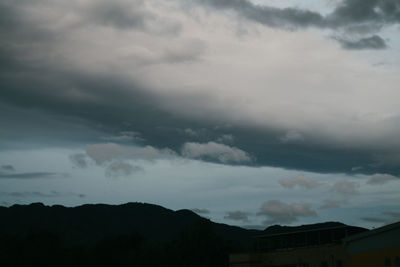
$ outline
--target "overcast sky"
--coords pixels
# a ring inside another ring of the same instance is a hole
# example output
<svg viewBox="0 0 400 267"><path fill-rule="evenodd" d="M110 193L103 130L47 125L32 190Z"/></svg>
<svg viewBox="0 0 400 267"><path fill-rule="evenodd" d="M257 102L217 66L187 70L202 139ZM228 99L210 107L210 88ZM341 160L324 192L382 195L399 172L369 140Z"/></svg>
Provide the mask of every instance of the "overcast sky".
<svg viewBox="0 0 400 267"><path fill-rule="evenodd" d="M74 0L70 1L52 0L17 1L0 0L0 206L36 202L73 206L86 203L150 202L174 209L188 208L214 221L262 229L271 224L295 225L333 220L370 228L400 220L400 90L400 2L396 0L160 0Z"/></svg>

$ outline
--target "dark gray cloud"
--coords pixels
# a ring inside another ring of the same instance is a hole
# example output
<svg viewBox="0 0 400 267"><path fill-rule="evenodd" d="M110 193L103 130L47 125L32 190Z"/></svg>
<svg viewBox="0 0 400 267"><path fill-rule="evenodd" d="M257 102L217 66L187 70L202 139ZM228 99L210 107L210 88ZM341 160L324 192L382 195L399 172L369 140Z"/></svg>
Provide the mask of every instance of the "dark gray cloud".
<svg viewBox="0 0 400 267"><path fill-rule="evenodd" d="M293 8L285 8L283 9L266 6L262 6L256 5L246 0L198 0L200 3L212 6L219 9L231 9L238 12L242 16L255 21L272 27L287 28L295 28L313 26L325 27L325 18L320 14L315 12Z"/></svg>
<svg viewBox="0 0 400 267"><path fill-rule="evenodd" d="M248 214L247 212L239 211L231 211L226 213L228 214L227 215L223 217L226 219L238 221L248 222L249 221Z"/></svg>
<svg viewBox="0 0 400 267"><path fill-rule="evenodd" d="M382 217L362 217L361 219L368 222L377 223L382 223L386 222L386 219Z"/></svg>
<svg viewBox="0 0 400 267"><path fill-rule="evenodd" d="M378 216L368 216L361 218L363 220L369 222L377 223L388 224L392 223L397 222L400 220L400 212L388 211L384 211Z"/></svg>
<svg viewBox="0 0 400 267"><path fill-rule="evenodd" d="M400 3L396 0L387 0L383 1L377 0L346 0L341 2L334 12L330 15L334 21L341 21L342 24L365 23L369 23L373 22L377 24L390 23L396 23L400 22Z"/></svg>
<svg viewBox="0 0 400 267"><path fill-rule="evenodd" d="M36 191L20 191L18 192L0 192L0 196L10 197L19 198L49 198L56 197L75 196L81 198L85 198L85 194L71 193L62 192L56 191L51 191L47 193Z"/></svg>
<svg viewBox="0 0 400 267"><path fill-rule="evenodd" d="M400 212L389 211L385 211L381 213L386 216L387 216L388 219L387 219L386 223L392 223L400 221Z"/></svg>
<svg viewBox="0 0 400 267"><path fill-rule="evenodd" d="M15 169L12 165L6 164L8 165L2 165L0 168L0 170L7 171L15 171Z"/></svg>
<svg viewBox="0 0 400 267"><path fill-rule="evenodd" d="M199 214L210 214L210 211L207 209L197 208L193 208L192 211Z"/></svg>
<svg viewBox="0 0 400 267"><path fill-rule="evenodd" d="M111 2L107 1L96 1L87 8L89 14L88 18L94 22L114 27L125 29L136 28L145 29L146 21L150 19L154 19L154 15L143 9L143 1L132 1L136 4L137 8L133 9L131 5L126 2L120 1Z"/></svg>
<svg viewBox="0 0 400 267"><path fill-rule="evenodd" d="M385 23L396 23L400 22L400 5L398 1L394 0L387 0L383 1L375 0L345 0L340 2L333 12L325 16L316 12L294 8L276 8L268 6L254 4L247 0L235 0L231 1L225 0L198 0L198 2L221 9L231 9L237 11L241 15L247 18L272 27L294 27L294 28L311 26L325 28L329 28L346 27L359 24L371 23L381 25Z"/></svg>
<svg viewBox="0 0 400 267"><path fill-rule="evenodd" d="M64 51L58 51L56 46L68 41L63 36L74 28L67 27L54 31L49 27L43 27L42 22L30 21L24 5L28 2L2 1L0 5L0 117L0 150L49 146L81 147L86 143L91 152L90 157L99 163L114 160L110 153L92 145L99 145L105 141L114 142L134 142L147 148L147 153L130 154L130 159L147 158L154 159L158 151L167 148L170 155L181 152L185 144L192 144L183 150L188 157L227 164L240 164L254 166L270 166L321 172L334 172L347 173L355 166L363 166L359 171L367 174L382 173L400 175L399 161L390 163L375 164L378 154L385 156L394 151L384 151L369 146L360 148L340 147L316 141L302 133L269 127L262 128L246 124L234 124L227 126L225 120L212 115L205 119L191 118L183 111L173 113L162 107L167 101L172 106L176 103L208 103L212 100L203 95L174 93L167 95L157 95L133 77L129 79L111 70L107 74L78 69L62 56ZM231 8L247 10L249 16L254 13L262 20L263 12L276 13L272 18L281 17L290 22L284 22L289 28L298 23L301 27L319 25L320 16L306 12L298 12L294 9L289 9L284 12L274 8L270 9L253 5L246 1L210 1L205 2L219 8ZM126 27L139 27L140 22L110 22L114 17L104 21L94 20L100 24ZM82 155L72 158L76 166L85 166ZM200 42L192 52L189 57L195 56L203 49ZM230 136L234 137L234 145L230 144ZM149 155L149 147L153 148L153 156ZM177 51L167 51L172 56ZM117 3L117 9L123 5ZM89 12L86 8L82 13ZM295 19L286 19L291 16ZM142 19L147 19L146 14Z"/></svg>
<svg viewBox="0 0 400 267"><path fill-rule="evenodd" d="M126 1L120 0L111 2L102 0L100 1L96 1L90 2L85 6L81 10L83 18L90 22L112 27L129 30L129 29L134 28L148 32L152 32L158 34L170 34L174 35L179 34L182 25L176 21L166 17L161 17L153 12L146 8L145 1L141 0Z"/></svg>
<svg viewBox="0 0 400 267"><path fill-rule="evenodd" d="M0 179L33 179L52 178L64 178L69 176L69 175L65 173L45 172L28 172L24 173L0 173Z"/></svg>
<svg viewBox="0 0 400 267"><path fill-rule="evenodd" d="M266 217L265 223L266 225L279 223L286 224L290 224L296 221L301 217L312 217L317 216L317 213L311 209L309 205L305 204L289 204L282 202L279 200L269 200L262 205L257 215Z"/></svg>
<svg viewBox="0 0 400 267"><path fill-rule="evenodd" d="M141 135L140 133L132 131L123 131L118 134L119 135L107 136L101 138L104 140L114 142L122 142L135 143L143 141L145 141L145 140Z"/></svg>
<svg viewBox="0 0 400 267"><path fill-rule="evenodd" d="M339 38L338 40L345 49L355 50L370 49L383 49L387 48L387 46L385 40L381 38L381 37L377 35L373 35L373 36L363 38L356 40L351 40L341 39Z"/></svg>
<svg viewBox="0 0 400 267"><path fill-rule="evenodd" d="M53 178L64 178L69 176L70 175L66 173L48 172L23 172L18 173L12 165L2 165L0 168L0 179L32 179Z"/></svg>
<svg viewBox="0 0 400 267"><path fill-rule="evenodd" d="M7 207L11 205L10 203L5 201L1 201L0 204L2 206Z"/></svg>
<svg viewBox="0 0 400 267"><path fill-rule="evenodd" d="M400 3L396 0L389 0L385 1L373 0L345 0L339 3L332 13L324 16L317 12L295 8L277 8L269 6L259 5L254 4L247 0L236 0L232 1L222 0L196 0L201 3L219 9L230 9L235 11L241 16L253 21L272 27L291 29L309 27L326 28L341 32L364 34L379 31L384 25L400 23ZM387 47L385 42L378 34L373 36L365 37L353 41L340 38L337 39L345 49L383 49Z"/></svg>

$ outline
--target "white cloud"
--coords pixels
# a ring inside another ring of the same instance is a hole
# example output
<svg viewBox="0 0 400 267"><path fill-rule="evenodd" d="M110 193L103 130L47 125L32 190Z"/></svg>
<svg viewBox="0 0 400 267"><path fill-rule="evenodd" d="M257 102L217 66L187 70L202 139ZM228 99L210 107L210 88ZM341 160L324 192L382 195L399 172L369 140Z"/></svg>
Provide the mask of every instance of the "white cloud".
<svg viewBox="0 0 400 267"><path fill-rule="evenodd" d="M98 164L102 164L108 161L124 159L145 160L152 161L158 159L167 158L171 158L175 156L175 152L167 148L163 149L157 149L153 147L149 146L142 147L124 146L113 143L106 143L102 144L87 145L86 150L87 155L91 158Z"/></svg>
<svg viewBox="0 0 400 267"><path fill-rule="evenodd" d="M397 180L398 182L400 179L400 178L397 177L392 175L386 174L385 174L378 173L371 176L366 183L370 185L382 185L388 182Z"/></svg>
<svg viewBox="0 0 400 267"><path fill-rule="evenodd" d="M216 160L222 163L244 163L251 162L251 158L248 153L238 148L225 145L213 142L203 143L188 142L183 145L181 152L182 156L189 158L196 159L208 158L214 160Z"/></svg>
<svg viewBox="0 0 400 267"><path fill-rule="evenodd" d="M310 208L308 204L289 204L282 202L278 200L270 200L262 204L259 212L256 214L259 215L266 216L265 224L284 223L288 223L288 224L292 223L296 221L301 217L310 217L317 216L316 212Z"/></svg>
<svg viewBox="0 0 400 267"><path fill-rule="evenodd" d="M307 189L312 189L322 185L322 184L311 179L307 177L302 176L298 176L298 177L283 179L279 180L279 182L283 187L288 188L293 188L297 186L300 187Z"/></svg>

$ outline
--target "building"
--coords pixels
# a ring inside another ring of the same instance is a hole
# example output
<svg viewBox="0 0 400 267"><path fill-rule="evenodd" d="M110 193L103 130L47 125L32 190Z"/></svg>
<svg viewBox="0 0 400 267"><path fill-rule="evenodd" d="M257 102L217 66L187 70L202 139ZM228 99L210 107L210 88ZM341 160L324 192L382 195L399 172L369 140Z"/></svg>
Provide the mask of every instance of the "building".
<svg viewBox="0 0 400 267"><path fill-rule="evenodd" d="M294 227L288 227L274 226L266 229L266 234L261 236L256 237L256 252L245 254L236 254L230 255L230 266L233 267L344 267L347 259L347 255L346 248L343 244L343 240L351 236L367 231L366 229L358 227L353 227L338 223L324 223Z"/></svg>
<svg viewBox="0 0 400 267"><path fill-rule="evenodd" d="M360 267L358 266L367 267L400 267L400 222L392 224L349 237L343 240L346 248L347 259L347 263L346 267Z"/></svg>

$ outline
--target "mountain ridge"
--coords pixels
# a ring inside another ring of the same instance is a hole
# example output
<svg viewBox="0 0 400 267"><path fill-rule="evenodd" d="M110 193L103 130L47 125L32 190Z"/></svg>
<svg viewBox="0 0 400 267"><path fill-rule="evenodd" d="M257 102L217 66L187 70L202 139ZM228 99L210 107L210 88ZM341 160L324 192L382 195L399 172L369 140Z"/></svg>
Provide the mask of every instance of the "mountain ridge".
<svg viewBox="0 0 400 267"><path fill-rule="evenodd" d="M220 223L216 223L187 209L183 209L174 211L158 205L146 203L130 202L118 205L98 204L86 204L74 207L67 207L60 205L47 206L41 203L34 203L27 205L15 205L8 207L0 207L0 258L6 260L0 264L6 266L32 266L31 262L38 262L37 266L54 266L53 262L58 261L57 266L132 266L132 262L136 262L138 266L228 266L228 255L232 253L254 251L254 238L269 232L288 232L305 228L316 228L318 224L295 227L281 226L272 226L262 230L252 230ZM344 224L329 222L323 225ZM15 258L21 262L15 264Z"/></svg>

